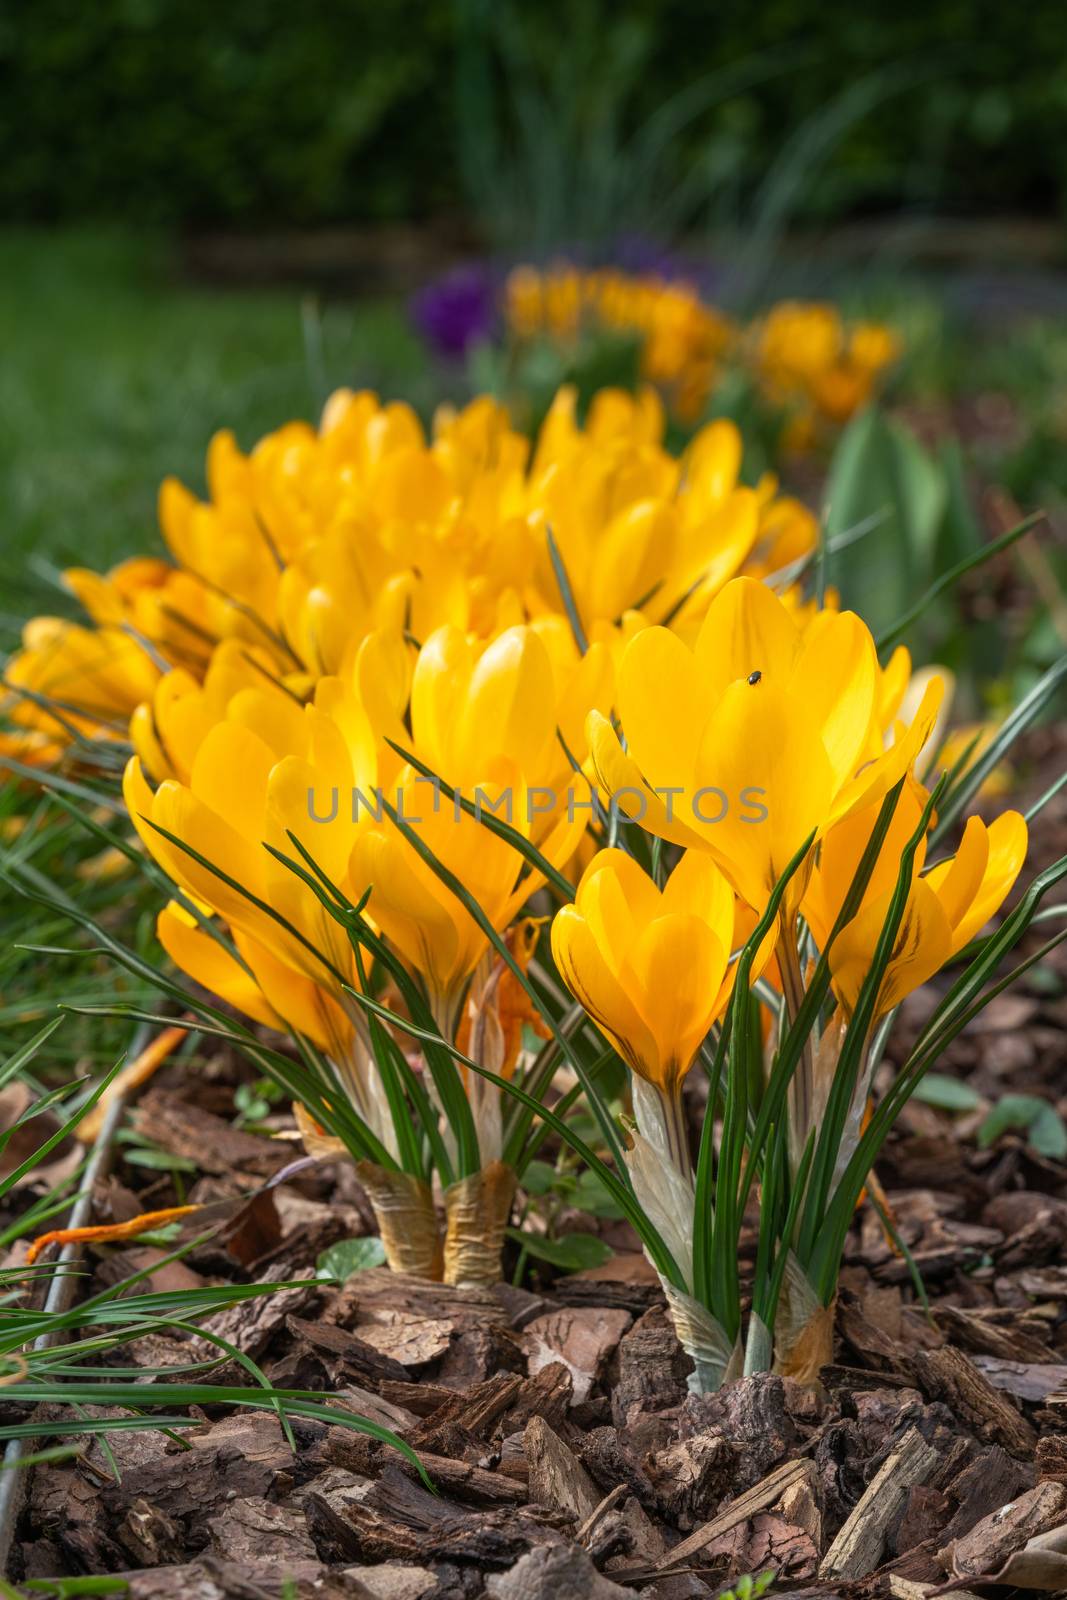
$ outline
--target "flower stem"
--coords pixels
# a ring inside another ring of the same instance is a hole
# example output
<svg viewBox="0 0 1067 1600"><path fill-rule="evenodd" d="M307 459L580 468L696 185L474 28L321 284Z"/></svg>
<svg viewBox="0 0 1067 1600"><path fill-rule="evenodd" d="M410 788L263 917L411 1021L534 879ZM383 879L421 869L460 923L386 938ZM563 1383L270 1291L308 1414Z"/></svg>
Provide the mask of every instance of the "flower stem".
<svg viewBox="0 0 1067 1600"><path fill-rule="evenodd" d="M812 1120L814 1092L814 1062L810 1036L803 1040L799 1062L790 1087L793 1117L793 1145L802 1150ZM790 1023L795 1022L804 998L804 988L798 952L796 921L794 917L789 921L779 942L777 952L787 1013Z"/></svg>
<svg viewBox="0 0 1067 1600"><path fill-rule="evenodd" d="M680 1084L675 1084L671 1088L660 1091L660 1099L663 1111L663 1121L670 1157L677 1170L685 1177L692 1177L692 1164L683 1102Z"/></svg>

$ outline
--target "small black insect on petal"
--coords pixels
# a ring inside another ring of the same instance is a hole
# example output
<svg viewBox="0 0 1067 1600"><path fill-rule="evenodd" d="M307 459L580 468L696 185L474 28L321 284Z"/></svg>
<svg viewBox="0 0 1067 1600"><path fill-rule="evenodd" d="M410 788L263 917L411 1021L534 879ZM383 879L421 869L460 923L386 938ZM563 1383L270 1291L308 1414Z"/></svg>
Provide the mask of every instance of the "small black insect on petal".
<svg viewBox="0 0 1067 1600"><path fill-rule="evenodd" d="M761 680L762 676L762 672L759 670L755 670L749 675L747 680L748 684L753 686L758 684Z"/></svg>

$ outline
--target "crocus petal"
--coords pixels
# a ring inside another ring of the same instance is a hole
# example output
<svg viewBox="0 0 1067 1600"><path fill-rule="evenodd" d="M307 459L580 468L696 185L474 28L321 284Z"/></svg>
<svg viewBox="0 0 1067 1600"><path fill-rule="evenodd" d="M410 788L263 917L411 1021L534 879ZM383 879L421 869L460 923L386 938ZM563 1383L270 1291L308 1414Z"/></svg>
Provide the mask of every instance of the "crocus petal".
<svg viewBox="0 0 1067 1600"><path fill-rule="evenodd" d="M694 828L687 826L683 818L687 815L676 794L668 795L666 800L654 792L645 781L638 763L622 750L617 734L608 719L594 710L589 717L586 728L592 762L606 805L614 802L622 815L639 821L646 830L670 842L686 847L701 844L701 836Z"/></svg>
<svg viewBox="0 0 1067 1600"><path fill-rule="evenodd" d="M978 818L969 819L956 857L931 869L924 880L935 892L944 909L952 929L952 954L956 953L978 934L1003 903L1014 884L1026 856L1028 835L1025 819L1016 811L1007 811L994 820L987 830Z"/></svg>
<svg viewBox="0 0 1067 1600"><path fill-rule="evenodd" d="M920 878L913 884L877 1001L876 1016L884 1015L944 965L951 955L951 929L935 892ZM884 897L865 906L856 918L844 929L830 949L830 965L835 990L849 1014L853 1011L871 967L878 941L885 923L890 897Z"/></svg>
<svg viewBox="0 0 1067 1600"><path fill-rule="evenodd" d="M824 611L806 632L790 685L818 729L833 770L836 787L840 788L852 777L863 756L869 729L876 713L877 662L873 641L865 624L851 612L833 614Z"/></svg>
<svg viewBox="0 0 1067 1600"><path fill-rule="evenodd" d="M671 558L677 520L676 509L669 503L645 500L629 506L611 521L598 543L597 560L591 575L589 602L591 617L616 618L628 608L639 604L660 583Z"/></svg>
<svg viewBox="0 0 1067 1600"><path fill-rule="evenodd" d="M708 601L738 572L755 543L759 529L760 508L755 493L746 487L734 491L725 502L679 528L675 540L676 552L669 578L650 605L651 614L658 618L677 606L676 616L680 619L699 614Z"/></svg>
<svg viewBox="0 0 1067 1600"><path fill-rule="evenodd" d="M803 910L820 948L825 948L833 925L852 886L861 860L871 839L881 806L879 802L851 812L827 832L820 845L818 866L813 875L803 902ZM864 904L892 892L898 878L902 851L917 829L928 794L914 779L908 779L899 797L884 840L864 892ZM923 839L915 851L914 870L916 874L922 869L926 845Z"/></svg>
<svg viewBox="0 0 1067 1600"><path fill-rule="evenodd" d="M931 736L944 691L942 680L936 676L927 684L918 710L910 726L899 730L894 742L884 754L866 764L854 778L837 792L827 820L827 827L856 808L882 799L915 763L919 753Z"/></svg>
<svg viewBox="0 0 1067 1600"><path fill-rule="evenodd" d="M739 578L725 587L711 603L697 638L695 649L701 681L706 693L716 702L729 685L758 673L771 686L784 687L792 672L800 643L798 630L786 607L765 584L750 578Z"/></svg>
<svg viewBox="0 0 1067 1600"><path fill-rule="evenodd" d="M658 1069L658 1053L653 1037L624 990L609 969L585 920L573 906L563 906L552 923L551 938L553 957L566 984L618 1051L636 1072L653 1078Z"/></svg>
<svg viewBox="0 0 1067 1600"><path fill-rule="evenodd" d="M691 788L696 741L714 702L709 687L690 650L670 631L657 627L639 632L626 648L621 661L618 680L618 707L631 756L652 787Z"/></svg>
<svg viewBox="0 0 1067 1600"><path fill-rule="evenodd" d="M452 734L473 668L470 649L459 629L449 626L438 629L423 643L413 675L411 693L411 720L414 739L432 769L447 780L452 748ZM449 781L463 781L457 776Z"/></svg>
<svg viewBox="0 0 1067 1600"><path fill-rule="evenodd" d="M703 841L744 899L760 911L779 877L807 836L817 831L831 806L834 774L820 740L812 740L804 726L804 709L788 693L761 682L753 686L744 681L731 685L707 725L698 755L697 788L689 799L695 813L709 820L698 822ZM791 881L785 906L797 905L808 880L803 868Z"/></svg>
<svg viewBox="0 0 1067 1600"><path fill-rule="evenodd" d="M189 786L192 795L239 833L247 844L259 845L266 833L266 804L268 780L277 757L269 746L251 730L229 722L221 722L212 727L201 744L194 761Z"/></svg>
<svg viewBox="0 0 1067 1600"><path fill-rule="evenodd" d="M338 1003L331 997L318 979L319 968L310 973L282 958L276 950L240 929L234 929L234 941L269 1005L285 1022L288 1028L304 1036L339 1061L346 1054L352 1034L352 1024Z"/></svg>
<svg viewBox="0 0 1067 1600"><path fill-rule="evenodd" d="M191 915L174 901L159 913L156 926L157 935L164 949L178 967L209 992L222 998L255 1021L276 1029L284 1028L283 1020L268 1003L255 979L229 952L221 942L202 930Z"/></svg>
<svg viewBox="0 0 1067 1600"><path fill-rule="evenodd" d="M681 858L664 885L662 903L664 912L689 913L700 916L718 935L722 944L729 950L734 926L734 895L722 872L708 855L700 851L688 851Z"/></svg>
<svg viewBox="0 0 1067 1600"><path fill-rule="evenodd" d="M423 974L431 991L446 996L463 973L460 918L470 921L457 901L454 915L441 902L429 884L418 875L410 853L399 838L376 830L364 834L355 844L350 862L353 882L371 886L369 913L412 968Z"/></svg>
<svg viewBox="0 0 1067 1600"><path fill-rule="evenodd" d="M718 1013L728 953L703 920L690 913L667 913L647 925L633 953L633 967L639 988L643 1018L656 1041L660 1067L659 1086L669 1091L690 1068L696 1051Z"/></svg>
<svg viewBox="0 0 1067 1600"><path fill-rule="evenodd" d="M692 481L694 494L713 502L721 501L735 486L740 473L743 451L743 442L741 434L735 423L727 419L717 419L699 430L690 443L685 460L687 472Z"/></svg>
<svg viewBox="0 0 1067 1600"><path fill-rule="evenodd" d="M522 626L508 629L485 650L472 673L454 734L458 777L467 779L486 762L487 755L513 760L521 771L530 772L555 732L555 708L548 690L553 682L551 661L545 645L534 631Z"/></svg>

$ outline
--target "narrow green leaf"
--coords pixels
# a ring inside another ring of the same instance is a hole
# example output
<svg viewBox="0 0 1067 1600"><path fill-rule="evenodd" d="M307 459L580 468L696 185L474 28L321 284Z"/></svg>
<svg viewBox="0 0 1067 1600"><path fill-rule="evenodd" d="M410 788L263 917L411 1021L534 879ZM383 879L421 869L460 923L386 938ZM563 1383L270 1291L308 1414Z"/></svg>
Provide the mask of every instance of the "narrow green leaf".
<svg viewBox="0 0 1067 1600"><path fill-rule="evenodd" d="M1032 514L1004 534L965 557L944 573L930 586L919 600L896 621L893 626L881 635L876 642L879 653L894 645L925 612L934 601L969 571L989 560L1014 543L1046 517L1042 510Z"/></svg>

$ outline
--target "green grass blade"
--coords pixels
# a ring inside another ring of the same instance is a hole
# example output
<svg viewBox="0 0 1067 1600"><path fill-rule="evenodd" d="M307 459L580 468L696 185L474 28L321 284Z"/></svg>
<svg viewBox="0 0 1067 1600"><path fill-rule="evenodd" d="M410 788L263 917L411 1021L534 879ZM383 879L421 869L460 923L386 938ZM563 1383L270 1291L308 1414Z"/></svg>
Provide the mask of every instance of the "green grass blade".
<svg viewBox="0 0 1067 1600"><path fill-rule="evenodd" d="M876 646L880 654L897 643L936 600L965 574L989 560L1014 543L1046 517L1042 510L1032 514L1001 536L966 556L945 572L933 583L913 606L898 619L894 625L877 639Z"/></svg>

